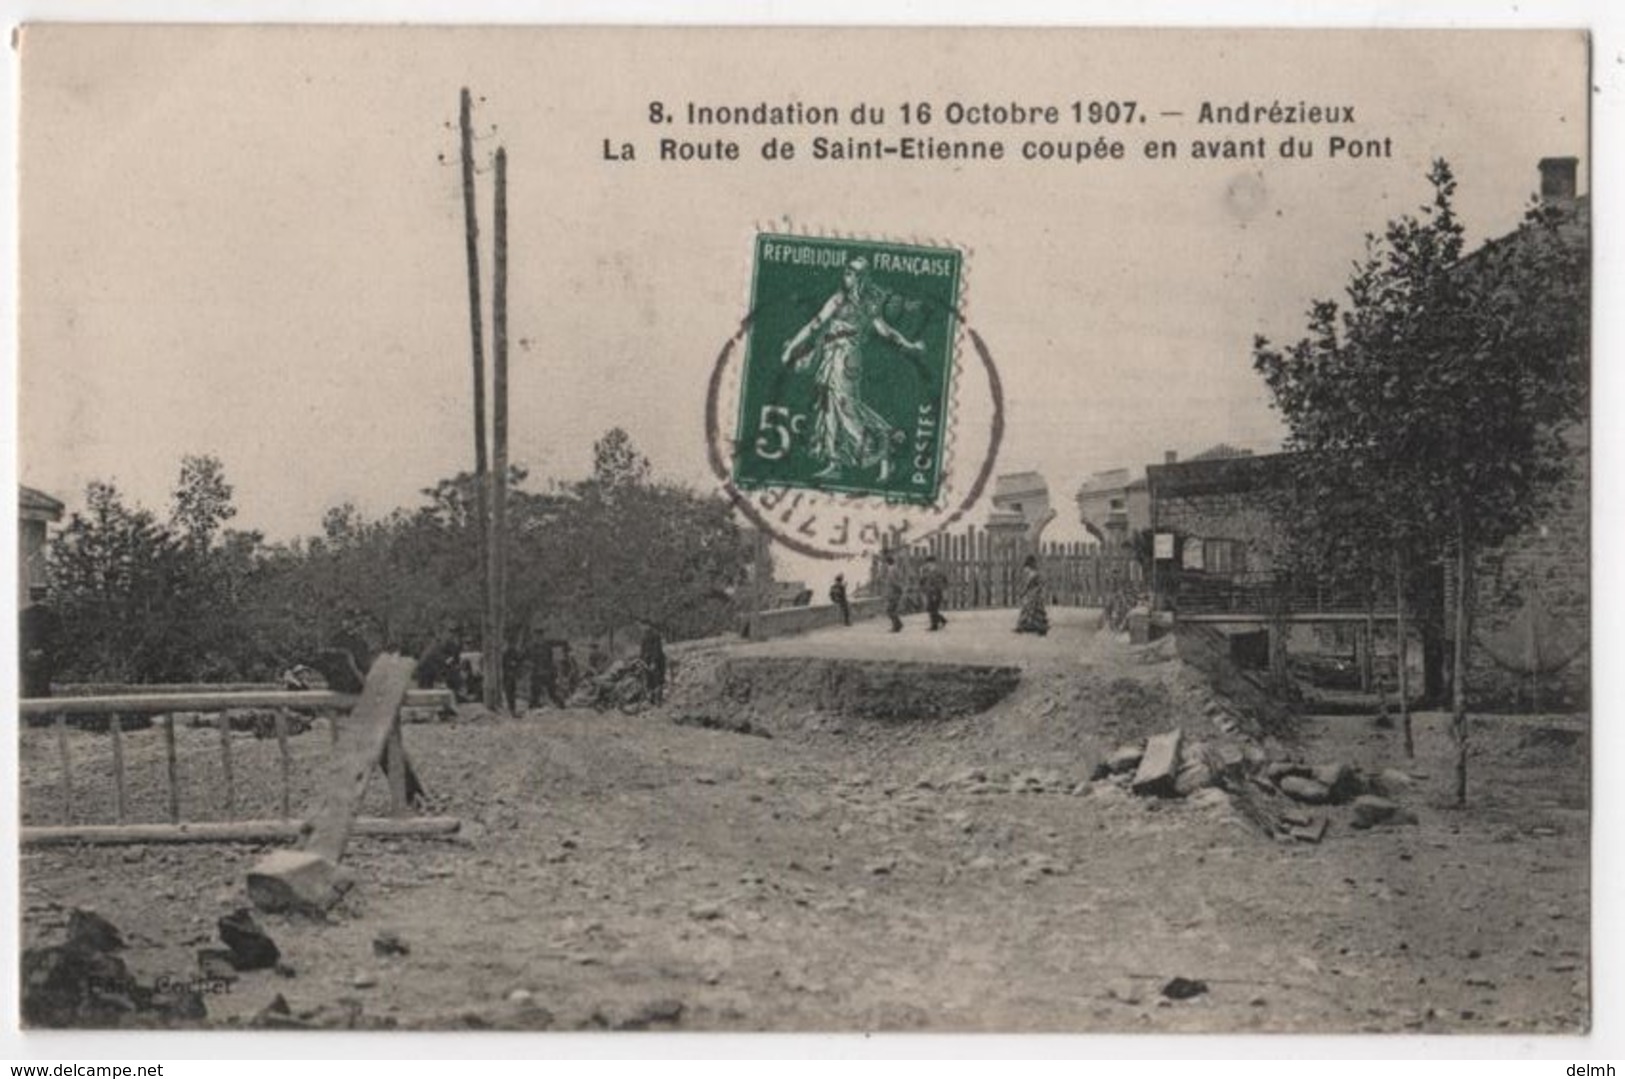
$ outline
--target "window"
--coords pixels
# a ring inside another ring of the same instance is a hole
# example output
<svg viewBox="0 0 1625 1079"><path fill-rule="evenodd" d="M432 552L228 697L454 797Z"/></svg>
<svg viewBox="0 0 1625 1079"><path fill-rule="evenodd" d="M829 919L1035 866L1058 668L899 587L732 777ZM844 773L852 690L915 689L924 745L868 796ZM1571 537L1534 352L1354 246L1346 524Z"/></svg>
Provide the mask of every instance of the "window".
<svg viewBox="0 0 1625 1079"><path fill-rule="evenodd" d="M1240 541L1224 539L1208 539L1203 541L1203 564L1206 572L1221 574L1233 574L1241 572L1245 569L1245 547Z"/></svg>

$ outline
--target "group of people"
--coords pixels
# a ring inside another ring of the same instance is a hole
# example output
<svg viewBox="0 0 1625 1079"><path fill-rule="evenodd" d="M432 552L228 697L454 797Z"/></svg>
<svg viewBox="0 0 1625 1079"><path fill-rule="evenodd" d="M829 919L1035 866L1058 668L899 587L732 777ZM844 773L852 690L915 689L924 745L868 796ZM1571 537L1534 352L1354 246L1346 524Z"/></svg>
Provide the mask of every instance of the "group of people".
<svg viewBox="0 0 1625 1079"><path fill-rule="evenodd" d="M1046 635L1049 628L1044 585L1036 555L1028 555L1022 565L1022 576L1019 593L1020 606L1014 632ZM935 555L926 554L917 578L917 586L929 620L928 631L939 631L949 623L942 611L948 580ZM891 553L883 556L883 582L886 600L886 611L893 634L903 630L902 611L905 589L904 574ZM839 610L844 625L851 625L850 608L843 575L838 574L830 590L830 600Z"/></svg>
<svg viewBox="0 0 1625 1079"><path fill-rule="evenodd" d="M582 685L611 672L613 657L599 640L590 642L584 658L578 659L570 641L547 636L539 627L527 625L511 636L503 649L501 668L502 698L511 714L520 714L521 699L530 710L548 705L564 709ZM479 653L464 651L464 634L456 627L448 627L419 655L416 675L419 688L447 687L461 700L479 700L483 695L484 666L476 661ZM646 620L640 621L638 661L646 700L657 704L663 697L667 666L662 635L654 624Z"/></svg>

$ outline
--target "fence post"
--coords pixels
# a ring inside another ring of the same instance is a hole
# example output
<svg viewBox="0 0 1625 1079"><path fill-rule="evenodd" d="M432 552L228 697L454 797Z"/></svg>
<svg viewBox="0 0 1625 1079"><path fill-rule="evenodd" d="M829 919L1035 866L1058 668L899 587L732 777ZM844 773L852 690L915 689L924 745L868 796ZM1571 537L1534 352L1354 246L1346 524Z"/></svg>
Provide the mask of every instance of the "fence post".
<svg viewBox="0 0 1625 1079"><path fill-rule="evenodd" d="M286 712L278 708L275 718L275 730L278 744L281 787L281 818L286 820L291 818L291 764Z"/></svg>
<svg viewBox="0 0 1625 1079"><path fill-rule="evenodd" d="M397 817L406 816L409 810L407 793L408 787L405 755L402 738L400 713L398 708L384 746L384 761L389 783L391 808L391 815Z"/></svg>
<svg viewBox="0 0 1625 1079"><path fill-rule="evenodd" d="M218 718L218 725L221 751L224 786L224 797L227 819L235 815L235 786L231 744L230 715L229 711L222 711Z"/></svg>
<svg viewBox="0 0 1625 1079"><path fill-rule="evenodd" d="M74 802L74 793L71 769L71 762L67 735L66 714L59 713L56 717L56 730L60 772L61 817L64 824L72 825L72 814Z"/></svg>
<svg viewBox="0 0 1625 1079"><path fill-rule="evenodd" d="M122 731L122 714L114 713L111 717L111 729L115 803L115 823L124 824L126 813L126 789L123 736Z"/></svg>
<svg viewBox="0 0 1625 1079"><path fill-rule="evenodd" d="M165 713L163 726L166 756L166 771L168 790L168 811L170 822L178 824L180 819L178 788L178 763L177 756L174 713Z"/></svg>

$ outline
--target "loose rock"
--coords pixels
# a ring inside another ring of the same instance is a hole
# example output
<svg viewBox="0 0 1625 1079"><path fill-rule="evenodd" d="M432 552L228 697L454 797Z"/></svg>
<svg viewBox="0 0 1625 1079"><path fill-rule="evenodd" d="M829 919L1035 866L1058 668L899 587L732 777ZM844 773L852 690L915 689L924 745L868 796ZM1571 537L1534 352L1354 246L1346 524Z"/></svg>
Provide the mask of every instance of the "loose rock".
<svg viewBox="0 0 1625 1079"><path fill-rule="evenodd" d="M1183 731L1175 730L1154 736L1148 740L1145 753L1139 764L1132 783L1132 789L1135 794L1143 796L1151 795L1165 797L1176 794L1177 775L1179 764L1179 749Z"/></svg>
<svg viewBox="0 0 1625 1079"><path fill-rule="evenodd" d="M1338 762L1333 764L1316 767L1310 777L1327 788L1329 800L1337 804L1343 804L1360 793L1363 786L1357 773L1348 763Z"/></svg>
<svg viewBox="0 0 1625 1079"><path fill-rule="evenodd" d="M67 926L67 936L70 943L82 946L96 952L107 952L124 949L125 943L119 930L108 920L93 910L82 908L75 908L70 911Z"/></svg>
<svg viewBox="0 0 1625 1079"><path fill-rule="evenodd" d="M1325 785L1315 780L1298 775L1288 775L1281 778L1278 785L1281 792L1298 801L1310 804L1324 804L1330 800L1330 789Z"/></svg>
<svg viewBox="0 0 1625 1079"><path fill-rule="evenodd" d="M1136 769L1144 756L1144 748L1138 744L1125 744L1114 750L1106 759L1104 764L1109 774L1116 774L1130 772Z"/></svg>
<svg viewBox="0 0 1625 1079"><path fill-rule="evenodd" d="M410 946L394 931L385 930L377 934L372 941L372 946L374 954L381 957L396 956L403 956L410 953Z"/></svg>
<svg viewBox="0 0 1625 1079"><path fill-rule="evenodd" d="M234 955L229 949L213 948L198 949L196 954L198 970L201 976L206 979L230 982L236 980L238 968L235 963Z"/></svg>
<svg viewBox="0 0 1625 1079"><path fill-rule="evenodd" d="M1172 1000L1185 1000L1208 992L1208 986L1206 982L1198 979L1187 979L1183 977L1174 977L1161 988L1162 995Z"/></svg>
<svg viewBox="0 0 1625 1079"><path fill-rule="evenodd" d="M220 937L227 946L232 967L240 971L274 968L280 957L279 948L257 923L250 910L241 908L229 915L218 920L217 926Z"/></svg>
<svg viewBox="0 0 1625 1079"><path fill-rule="evenodd" d="M1389 800L1381 797L1370 795L1362 795L1353 802L1354 815L1353 826L1362 829L1367 829L1380 824L1416 824L1416 815Z"/></svg>

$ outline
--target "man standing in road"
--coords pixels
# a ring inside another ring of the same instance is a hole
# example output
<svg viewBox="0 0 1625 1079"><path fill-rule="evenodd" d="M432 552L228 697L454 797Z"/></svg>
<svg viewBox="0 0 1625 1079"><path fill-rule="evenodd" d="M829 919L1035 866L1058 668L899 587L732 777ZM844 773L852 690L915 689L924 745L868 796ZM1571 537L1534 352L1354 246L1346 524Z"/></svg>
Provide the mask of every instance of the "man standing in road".
<svg viewBox="0 0 1625 1079"><path fill-rule="evenodd" d="M528 650L529 672L529 688L528 701L530 709L540 709L545 701L561 709L566 701L558 684L558 673L555 666L553 642L548 638L540 625L533 627L530 637Z"/></svg>
<svg viewBox="0 0 1625 1079"><path fill-rule="evenodd" d="M884 583L886 591L886 612L891 622L891 633L901 632L903 625L900 615L903 593L903 583L901 570L896 564L893 554L889 552L884 555Z"/></svg>
<svg viewBox="0 0 1625 1079"><path fill-rule="evenodd" d="M843 625L851 626L851 616L847 592L843 574L837 574L829 592L829 597L832 603L838 609Z"/></svg>
<svg viewBox="0 0 1625 1079"><path fill-rule="evenodd" d="M642 626L642 638L640 644L640 658L643 668L647 698L654 706L662 703L667 670L667 662L663 647L662 635L651 621L644 620Z"/></svg>
<svg viewBox="0 0 1625 1079"><path fill-rule="evenodd" d="M940 613L947 584L946 576L942 571L934 554L928 554L925 559L919 582L929 617L928 630L935 631L946 625L948 620Z"/></svg>

